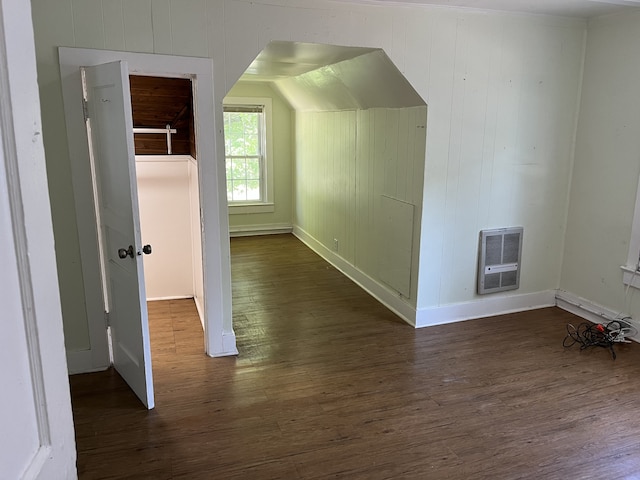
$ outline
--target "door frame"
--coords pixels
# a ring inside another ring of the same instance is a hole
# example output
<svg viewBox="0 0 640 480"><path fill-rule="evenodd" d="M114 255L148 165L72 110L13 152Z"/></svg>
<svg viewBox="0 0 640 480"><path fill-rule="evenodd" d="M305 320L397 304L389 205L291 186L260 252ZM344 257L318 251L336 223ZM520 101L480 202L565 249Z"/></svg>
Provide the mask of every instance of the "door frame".
<svg viewBox="0 0 640 480"><path fill-rule="evenodd" d="M0 396L2 435L0 461L4 475L19 479L76 478L76 453L68 378L63 351L63 331L50 204L46 173L32 19L29 3L0 0L0 211L0 233L3 252L3 270L0 274L3 336L10 346L0 365L3 392Z"/></svg>
<svg viewBox="0 0 640 480"><path fill-rule="evenodd" d="M219 161L223 144L222 130L216 128L216 109L214 103L213 64L211 59L76 48L59 47L59 58L75 205L90 345L89 350L67 351L69 373L77 373L104 370L110 365L100 276L96 221L94 211L92 178L90 169L89 152L82 105L82 87L80 68L124 59L128 64L130 74L169 77L191 78L193 82L194 122L196 130L196 144L201 215L203 264L205 353L213 357L238 354L232 323L230 251L224 163Z"/></svg>

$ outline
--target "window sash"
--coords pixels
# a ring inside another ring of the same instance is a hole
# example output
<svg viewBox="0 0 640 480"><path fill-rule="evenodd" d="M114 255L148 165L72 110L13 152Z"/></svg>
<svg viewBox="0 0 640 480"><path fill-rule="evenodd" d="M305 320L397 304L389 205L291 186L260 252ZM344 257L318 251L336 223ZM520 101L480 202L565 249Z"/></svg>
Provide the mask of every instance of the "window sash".
<svg viewBox="0 0 640 480"><path fill-rule="evenodd" d="M248 155L246 156L226 156L227 186L227 198L229 203L237 204L261 202L264 201L263 194L264 190L263 186L264 184L263 180L265 167L264 162L264 156L260 155ZM234 170L233 160L258 160L258 178L251 177L245 164L245 172L244 176L236 176L228 174ZM237 184L240 185L246 185L244 199L238 198L232 198L236 195L233 186ZM245 198L249 196L249 185L255 182L258 184L258 198Z"/></svg>
<svg viewBox="0 0 640 480"><path fill-rule="evenodd" d="M264 112L265 108L263 105L224 105L224 113L258 113L258 129L257 133L258 137L257 146L259 151L257 155L229 155L227 148L227 143L225 140L225 153L227 173L233 167L228 164L236 159L258 159L259 179L245 177L244 179L240 178L231 178L227 174L227 200L230 205L236 204L261 203L266 201L266 170L265 153L266 149L265 140L265 116ZM234 190L233 188L235 184L245 185L245 199L234 199ZM247 199L246 196L249 195L250 183L258 182L258 198ZM225 114L225 126L227 125L226 116Z"/></svg>

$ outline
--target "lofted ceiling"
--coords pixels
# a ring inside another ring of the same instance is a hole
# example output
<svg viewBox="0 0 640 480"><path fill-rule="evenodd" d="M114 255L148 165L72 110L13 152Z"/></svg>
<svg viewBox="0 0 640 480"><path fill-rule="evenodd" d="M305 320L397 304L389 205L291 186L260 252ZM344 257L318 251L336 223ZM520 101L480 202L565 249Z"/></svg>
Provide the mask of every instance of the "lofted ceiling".
<svg viewBox="0 0 640 480"><path fill-rule="evenodd" d="M349 47L339 47L331 45L303 43L299 42L275 41L268 44L246 70L244 80L271 81L293 77L313 71L325 66L349 60L359 56L377 50L373 48Z"/></svg>
<svg viewBox="0 0 640 480"><path fill-rule="evenodd" d="M425 103L398 69L381 49L340 46L282 41L275 41L268 44L247 69L240 80L247 81L269 82L289 103L295 110L306 111L315 111L357 109L365 109L378 107L397 108L425 105Z"/></svg>

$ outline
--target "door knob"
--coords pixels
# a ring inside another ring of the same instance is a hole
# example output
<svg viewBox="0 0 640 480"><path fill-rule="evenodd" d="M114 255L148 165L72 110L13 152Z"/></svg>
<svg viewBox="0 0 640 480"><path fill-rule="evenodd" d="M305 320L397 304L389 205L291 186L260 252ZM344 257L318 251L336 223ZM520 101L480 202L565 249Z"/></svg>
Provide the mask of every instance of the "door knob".
<svg viewBox="0 0 640 480"><path fill-rule="evenodd" d="M150 244L146 244L148 245L144 245L142 250L144 254L146 254L147 255L152 253L152 248Z"/></svg>
<svg viewBox="0 0 640 480"><path fill-rule="evenodd" d="M128 256L129 256L134 259L134 247L131 245L129 245L128 249L126 249L122 248L118 249L118 255L120 259L124 259Z"/></svg>

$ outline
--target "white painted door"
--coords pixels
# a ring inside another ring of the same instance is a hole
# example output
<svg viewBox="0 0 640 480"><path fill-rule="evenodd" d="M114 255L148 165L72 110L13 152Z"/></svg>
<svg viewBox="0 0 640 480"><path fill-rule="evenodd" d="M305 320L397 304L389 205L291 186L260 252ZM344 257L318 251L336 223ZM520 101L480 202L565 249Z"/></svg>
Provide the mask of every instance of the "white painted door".
<svg viewBox="0 0 640 480"><path fill-rule="evenodd" d="M105 280L106 305L111 329L114 367L149 410L154 407L154 401L150 346L142 256L142 250L136 182L132 116L127 63L122 61L83 68L91 148L96 181L98 211Z"/></svg>

